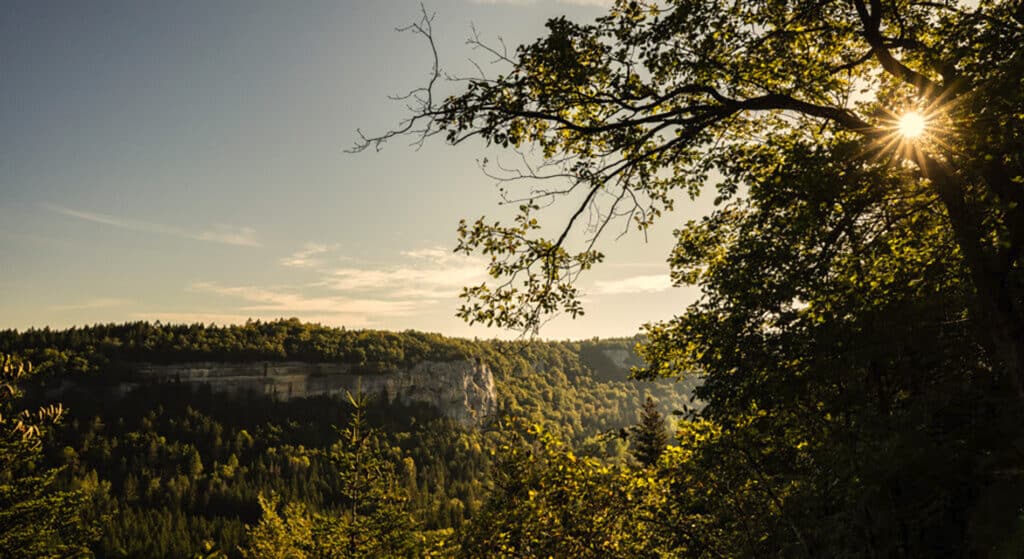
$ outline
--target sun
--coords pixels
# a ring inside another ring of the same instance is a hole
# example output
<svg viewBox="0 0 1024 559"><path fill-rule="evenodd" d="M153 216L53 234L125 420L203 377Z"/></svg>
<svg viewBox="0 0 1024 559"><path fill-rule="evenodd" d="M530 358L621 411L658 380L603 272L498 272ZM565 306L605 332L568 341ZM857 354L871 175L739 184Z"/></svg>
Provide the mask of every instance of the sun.
<svg viewBox="0 0 1024 559"><path fill-rule="evenodd" d="M910 111L901 116L898 123L898 132L904 137L910 139L917 138L923 134L926 128L927 123L924 117L919 113L915 111Z"/></svg>

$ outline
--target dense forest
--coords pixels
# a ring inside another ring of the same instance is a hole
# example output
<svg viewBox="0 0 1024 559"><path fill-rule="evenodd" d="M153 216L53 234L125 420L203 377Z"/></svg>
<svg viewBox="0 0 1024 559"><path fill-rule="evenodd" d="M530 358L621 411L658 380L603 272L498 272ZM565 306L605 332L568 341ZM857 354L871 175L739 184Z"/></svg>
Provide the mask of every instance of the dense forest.
<svg viewBox="0 0 1024 559"><path fill-rule="evenodd" d="M350 331L302 323L294 319L224 327L140 323L0 333L1 350L35 364L33 382L25 385L24 405L37 407L57 398L67 411L62 424L47 432L40 466L60 468L55 487L89 494L86 517L106 519L100 540L90 545L98 557L186 557L209 547L233 555L248 542L245 527L260 522L262 500L274 498L323 515L340 514L346 501L344 478L337 462L341 432L357 410L352 400L322 397L281 402L259 395L232 397L178 383L135 384L127 394L106 388L129 377L133 362L301 360L313 362L343 360L375 373L425 360L484 359L495 373L499 412L479 429L448 420L428 405L389 404L369 398L358 409L383 463L393 476L391 491L399 493L417 538L443 538L479 512L491 490L491 458L504 434L502 417L546 428L572 442L577 452L617 464L630 463L629 428L637 423L645 397L657 400L665 412L690 408L690 385L630 381L628 366L640 364L632 349L637 340L597 340L582 342L520 342L460 340L416 332ZM655 410L662 436L667 430L662 414Z"/></svg>

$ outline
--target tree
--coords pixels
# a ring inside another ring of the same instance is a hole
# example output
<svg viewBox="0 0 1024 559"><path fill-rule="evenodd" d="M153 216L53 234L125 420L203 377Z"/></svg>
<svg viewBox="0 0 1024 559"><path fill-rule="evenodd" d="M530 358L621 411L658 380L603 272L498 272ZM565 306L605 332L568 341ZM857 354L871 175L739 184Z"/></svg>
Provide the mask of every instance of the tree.
<svg viewBox="0 0 1024 559"><path fill-rule="evenodd" d="M638 461L645 466L652 466L658 461L668 444L668 436L665 429L665 420L657 408L657 402L648 395L640 413L640 423L632 428L632 452Z"/></svg>
<svg viewBox="0 0 1024 559"><path fill-rule="evenodd" d="M337 555L348 557L405 557L414 555L416 546L415 534L416 523L408 509L408 498L397 474L397 464L386 456L381 447L382 441L378 433L365 423L367 400L363 393L348 397L353 409L348 425L340 431L341 439L331 450L331 459L339 472L344 510L340 516L328 518L322 533L325 548Z"/></svg>
<svg viewBox="0 0 1024 559"><path fill-rule="evenodd" d="M15 356L0 355L0 549L5 557L23 558L69 556L88 553L88 545L99 538L99 525L103 518L88 518L85 513L91 496L84 491L62 491L55 487L62 468L47 469L41 466L43 436L48 428L61 420L65 410L59 405L49 405L34 411L19 409L14 405L21 394L20 385L31 373L31 368Z"/></svg>
<svg viewBox="0 0 1024 559"><path fill-rule="evenodd" d="M498 445L492 471L494 486L484 507L460 533L460 556L506 558L533 557L582 558L626 558L671 557L660 544L659 523L653 522L647 512L648 502L659 497L645 476L634 477L623 468L603 464L595 458L576 456L564 442L540 426L526 425L521 420L509 419L502 422L501 440Z"/></svg>
<svg viewBox="0 0 1024 559"><path fill-rule="evenodd" d="M375 557L415 557L418 551L417 523L408 510L408 496L397 475L397 464L387 456L381 446L383 442L378 432L367 425L365 417L367 401L366 396L348 394L353 410L347 426L339 431L341 438L330 450L330 458L338 472L342 510L311 513L300 503L286 504L281 516L277 497L265 498L260 494L259 501L263 513L259 525L247 529L250 541L244 552L246 557L261 559L320 557L370 558Z"/></svg>
<svg viewBox="0 0 1024 559"><path fill-rule="evenodd" d="M197 448L192 448L188 454L187 459L187 468L186 472L190 480L198 480L203 471L203 466L200 453Z"/></svg>
<svg viewBox="0 0 1024 559"><path fill-rule="evenodd" d="M1024 438L1020 401L1024 396L1024 182L1023 15L1019 3L892 0L765 0L733 3L674 0L662 3L618 1L607 15L586 26L560 18L548 22L548 35L511 53L470 41L509 66L499 77L471 77L449 98L435 95L442 72L425 88L411 93L416 112L395 131L362 141L361 147L378 146L398 134L441 135L454 144L473 138L521 151L525 167L495 173L520 211L511 225L481 220L461 223L458 251L489 254L494 283L468 287L460 314L467 319L535 331L550 312L582 313L575 280L603 258L595 242L608 228L629 220L643 232L683 195L714 188L717 208L712 216L680 226L670 262L674 282L700 284L703 297L669 322L649 326L642 377L702 375L697 394L707 405L679 429L681 447L657 474L668 492L659 514L674 536L672 548L692 557L763 557L1014 556L1024 533L1013 505L1024 493L1016 452ZM574 212L551 236L536 219L540 207L570 197ZM431 39L429 16L411 29Z"/></svg>
<svg viewBox="0 0 1024 559"><path fill-rule="evenodd" d="M313 538L313 526L305 507L300 504L290 503L284 506L283 511L279 513L281 499L276 495L266 496L259 494L258 500L262 513L259 523L255 526L246 528L248 543L245 549L241 550L244 557L252 559L305 559L314 555L316 545Z"/></svg>
<svg viewBox="0 0 1024 559"><path fill-rule="evenodd" d="M460 224L458 250L494 256L488 268L498 284L467 287L460 315L468 320L536 331L545 314L561 310L577 316L582 310L574 280L604 257L595 247L598 236L618 220L627 220L643 231L675 204L677 191L694 195L713 182L722 201L736 198L746 186L734 161L772 137L792 135L821 148L850 141L888 167L905 168L923 182L933 200L916 211L941 211L971 282L971 316L994 363L1024 399L1024 313L1022 307L1021 257L1024 246L1024 121L1020 117L1024 19L1016 2L985 0L972 7L952 0L765 0L733 3L684 0L653 2L618 0L607 15L588 25L557 18L548 22L549 35L509 53L474 38L469 42L508 66L504 75L456 80L462 90L440 101L441 72L435 56L433 80L407 96L415 111L396 131L361 139L355 150L380 145L399 134L415 134L421 140L441 133L452 144L475 138L507 148L537 146L543 157L501 176L504 181L551 179L562 184L503 191L508 201L519 203L519 214L511 226L480 219ZM575 197L576 209L557 235L545 237L534 214L558 197ZM911 111L924 119L924 134L913 138L900 133L900 118ZM785 148L763 153L762 169L770 169L786 161ZM408 28L432 41L429 15ZM579 249L569 246L575 234L584 238Z"/></svg>
<svg viewBox="0 0 1024 559"><path fill-rule="evenodd" d="M707 404L697 421L681 424L681 442L688 458L666 472L673 502L664 514L678 521L700 514L703 529L686 540L726 556L895 556L992 555L1019 536L1020 526L993 520L1015 514L994 495L1021 495L1021 478L1006 471L1021 437L1020 410L1003 377L995 376L968 316L972 282L957 260L957 247L940 213L917 211L931 199L927 185L859 154L856 144L832 145L828 151L797 142L787 146L788 163L764 173L754 152L736 165L749 169L749 196L680 231L681 247L672 257L678 273L697 276L706 296L669 323L652 327L644 351L648 375L689 369L706 373L698 395Z"/></svg>

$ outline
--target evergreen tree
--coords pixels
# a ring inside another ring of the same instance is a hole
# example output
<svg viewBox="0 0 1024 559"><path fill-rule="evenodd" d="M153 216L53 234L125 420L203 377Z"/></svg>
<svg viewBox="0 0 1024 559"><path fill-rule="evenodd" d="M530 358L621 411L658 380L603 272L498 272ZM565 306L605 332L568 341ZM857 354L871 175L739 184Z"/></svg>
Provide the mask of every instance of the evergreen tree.
<svg viewBox="0 0 1024 559"><path fill-rule="evenodd" d="M666 431L664 418L657 408L657 404L652 397L648 396L641 410L640 421L632 430L632 445L631 449L634 456L643 466L650 466L656 463L664 451L668 443L668 437Z"/></svg>
<svg viewBox="0 0 1024 559"><path fill-rule="evenodd" d="M379 433L368 426L365 419L367 400L363 395L350 396L348 401L354 406L348 425L340 430L341 438L331 449L330 456L339 476L342 507L341 511L310 514L301 503L287 503L282 514L278 513L279 501L276 495L269 498L259 497L262 516L259 524L248 529L249 543L243 551L245 557L253 559L303 559L307 557L345 557L351 559L385 557L417 557L417 537L418 524L409 512L408 496L397 473L397 463L386 455Z"/></svg>
<svg viewBox="0 0 1024 559"><path fill-rule="evenodd" d="M385 454L379 433L366 424L365 416L367 400L364 394L348 394L353 410L347 427L340 431L341 439L331 450L331 456L340 477L344 509L341 515L323 518L322 527L323 544L332 554L353 558L414 556L416 523L409 511L408 497L396 473L397 464Z"/></svg>

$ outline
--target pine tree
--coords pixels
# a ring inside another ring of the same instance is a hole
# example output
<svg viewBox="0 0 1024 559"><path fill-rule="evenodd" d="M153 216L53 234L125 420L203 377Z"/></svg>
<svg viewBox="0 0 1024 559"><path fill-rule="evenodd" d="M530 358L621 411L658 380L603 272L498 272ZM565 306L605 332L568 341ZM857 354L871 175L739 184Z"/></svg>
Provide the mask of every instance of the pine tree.
<svg viewBox="0 0 1024 559"><path fill-rule="evenodd" d="M189 454L187 468L187 472L190 481L194 481L198 479L202 473L204 468L202 463L201 456L197 449L193 448Z"/></svg>
<svg viewBox="0 0 1024 559"><path fill-rule="evenodd" d="M641 410L640 421L632 430L632 453L639 462L645 466L651 466L658 461L668 443L668 437L666 432L664 418L657 408L657 404L652 397L648 396Z"/></svg>
<svg viewBox="0 0 1024 559"><path fill-rule="evenodd" d="M319 557L371 558L380 557L417 557L417 523L409 512L409 498L397 472L398 464L386 455L379 433L367 425L365 418L366 399L362 396L348 396L354 409L347 426L339 431L341 438L331 449L330 457L340 477L340 490L343 507L339 512L309 514L303 505L292 503L286 504L281 515L276 496L266 499L261 495L259 499L263 514L258 526L246 528L249 538L248 546L242 550L244 556L253 559L265 559Z"/></svg>
<svg viewBox="0 0 1024 559"><path fill-rule="evenodd" d="M355 396L349 394L349 401L354 408L347 427L340 431L342 438L332 449L331 457L341 478L341 491L346 508L340 516L325 518L324 543L329 553L352 558L371 557L396 557L413 556L415 549L415 522L409 511L408 497L396 474L396 464L384 454L379 433L368 426L365 421L366 399L362 394Z"/></svg>

